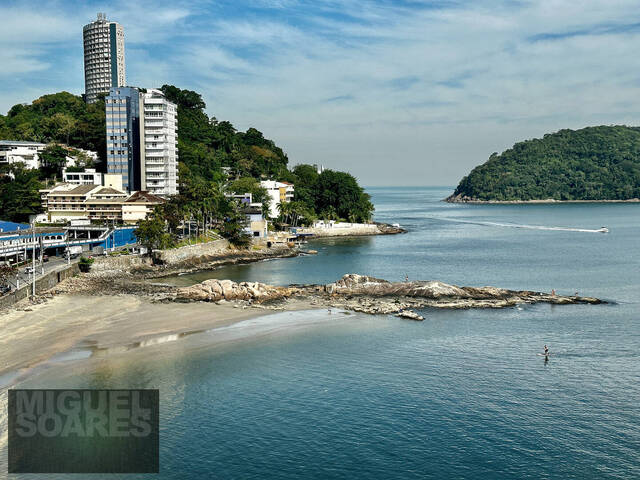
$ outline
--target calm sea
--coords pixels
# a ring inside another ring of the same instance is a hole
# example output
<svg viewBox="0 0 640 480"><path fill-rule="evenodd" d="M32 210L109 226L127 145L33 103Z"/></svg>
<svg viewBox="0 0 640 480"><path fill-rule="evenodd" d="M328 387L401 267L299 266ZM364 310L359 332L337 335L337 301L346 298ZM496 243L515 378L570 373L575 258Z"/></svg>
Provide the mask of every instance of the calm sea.
<svg viewBox="0 0 640 480"><path fill-rule="evenodd" d="M319 250L319 255L269 261L174 278L175 283L188 284L214 277L282 284L331 282L346 273L363 273L391 280L436 279L460 285L487 285L597 296L613 302L602 306L526 306L503 310L424 311L425 322L322 311L281 313L121 355L63 364L25 382L27 387L160 388L161 396L161 478L345 478L444 478L495 479L640 478L640 204L486 205L452 205L441 202L451 188L371 188L377 220L398 223L410 231L405 235L316 241L308 247ZM538 354L546 342L554 354L547 363ZM606 234L592 232L604 225L611 230Z"/></svg>

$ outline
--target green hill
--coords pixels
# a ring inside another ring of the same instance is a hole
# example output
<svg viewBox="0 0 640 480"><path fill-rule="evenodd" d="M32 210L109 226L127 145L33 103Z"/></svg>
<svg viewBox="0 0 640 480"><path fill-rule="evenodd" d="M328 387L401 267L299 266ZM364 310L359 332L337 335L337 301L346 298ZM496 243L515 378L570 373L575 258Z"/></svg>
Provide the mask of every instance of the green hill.
<svg viewBox="0 0 640 480"><path fill-rule="evenodd" d="M524 201L552 199L557 200L625 200L640 198L640 128L623 126L599 126L573 130L565 129L541 138L519 142L501 154L493 153L487 162L475 168L460 182L452 196L446 200L453 202L476 201Z"/></svg>
<svg viewBox="0 0 640 480"><path fill-rule="evenodd" d="M165 205L165 215L174 223L186 215L196 218L212 217L220 219L229 218L232 207L223 195L224 191L252 192L257 202L268 194L257 183L264 178L295 183L295 197L283 213L287 221L298 222L300 217L309 222L315 218L343 219L358 223L369 220L374 209L369 197L350 173L328 170L318 174L313 166L302 164L290 169L286 152L254 127L244 132L239 131L228 121L221 121L205 112L206 105L199 93L165 84L161 89L167 97L178 105L179 193ZM105 107L103 95L96 103L88 105L80 97L67 92L61 92L43 96L29 104L17 104L5 115L0 115L0 140L22 140L65 143L69 146L97 151L102 162L96 166L102 171L106 170L106 146ZM25 222L30 215L41 211L39 189L57 173L49 169L27 170L20 164L0 165L0 214L4 220Z"/></svg>

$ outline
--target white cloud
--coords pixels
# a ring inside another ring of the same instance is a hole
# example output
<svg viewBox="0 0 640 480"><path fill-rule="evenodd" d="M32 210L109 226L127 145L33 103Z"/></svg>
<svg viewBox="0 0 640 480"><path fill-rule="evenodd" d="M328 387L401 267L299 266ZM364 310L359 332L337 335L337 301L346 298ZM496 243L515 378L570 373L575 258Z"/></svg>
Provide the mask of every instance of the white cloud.
<svg viewBox="0 0 640 480"><path fill-rule="evenodd" d="M128 83L153 86L169 83L200 91L217 117L231 120L238 128L257 127L288 151L293 162L306 161L348 169L370 184L393 183L452 184L495 151L499 151L519 140L561 128L604 123L637 123L630 100L638 96L640 81L634 69L640 30L617 28L634 22L640 12L638 1L612 0L476 1L447 8L431 8L435 2L422 2L423 9L380 0L249 1L245 12L237 12L237 5L205 2L138 3L118 1L102 9L126 27ZM8 48L7 63L15 73L47 70L45 19L51 17L50 42L77 45L81 27L96 14L84 5L72 12L58 13L51 8L38 8L37 27L31 40L24 34ZM13 12L14 31L21 30L20 14ZM3 94L0 99L5 110L13 103ZM0 41L7 37L12 34L0 33Z"/></svg>

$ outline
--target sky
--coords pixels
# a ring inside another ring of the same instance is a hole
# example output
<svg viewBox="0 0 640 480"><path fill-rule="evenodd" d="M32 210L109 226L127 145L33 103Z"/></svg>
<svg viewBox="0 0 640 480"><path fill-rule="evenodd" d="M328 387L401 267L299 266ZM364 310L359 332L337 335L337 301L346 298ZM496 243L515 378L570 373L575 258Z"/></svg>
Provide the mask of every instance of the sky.
<svg viewBox="0 0 640 480"><path fill-rule="evenodd" d="M240 131L255 126L287 152L290 164L315 163L353 173L364 185L454 185L475 166L519 141L566 128L615 124L639 125L635 100L640 96L640 2L636 0L395 0L324 0L22 1L2 0L0 7L0 112L5 113L13 104L28 103L42 95L65 90L79 95L84 92L82 28L101 12L124 26L127 84L149 88L170 84L202 93L209 115L232 122Z"/></svg>

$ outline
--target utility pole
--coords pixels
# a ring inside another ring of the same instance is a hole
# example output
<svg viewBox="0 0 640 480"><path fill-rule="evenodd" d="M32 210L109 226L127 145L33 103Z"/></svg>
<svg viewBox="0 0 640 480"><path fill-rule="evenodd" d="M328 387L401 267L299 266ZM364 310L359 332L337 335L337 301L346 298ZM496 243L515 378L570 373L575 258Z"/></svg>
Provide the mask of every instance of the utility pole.
<svg viewBox="0 0 640 480"><path fill-rule="evenodd" d="M69 229L67 228L65 233L66 247L66 255L67 263L69 266L70 262L69 241Z"/></svg>
<svg viewBox="0 0 640 480"><path fill-rule="evenodd" d="M36 274L35 251L36 246L35 233L35 223L31 223L32 235L32 277L33 275L32 282L32 296L35 297L36 293Z"/></svg>

